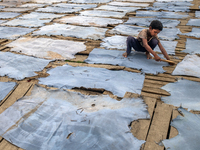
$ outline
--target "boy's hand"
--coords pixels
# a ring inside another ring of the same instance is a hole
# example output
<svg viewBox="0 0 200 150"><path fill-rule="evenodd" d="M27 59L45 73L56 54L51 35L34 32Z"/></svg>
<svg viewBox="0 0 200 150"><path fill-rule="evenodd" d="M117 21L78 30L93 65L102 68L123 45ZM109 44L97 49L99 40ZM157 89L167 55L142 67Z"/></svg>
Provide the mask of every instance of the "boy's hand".
<svg viewBox="0 0 200 150"><path fill-rule="evenodd" d="M124 52L122 56L126 58L127 58L128 55L126 51L125 54Z"/></svg>
<svg viewBox="0 0 200 150"><path fill-rule="evenodd" d="M146 53L147 59L152 59L152 57L148 51Z"/></svg>
<svg viewBox="0 0 200 150"><path fill-rule="evenodd" d="M162 59L157 55L155 55L154 58L156 61L160 61Z"/></svg>

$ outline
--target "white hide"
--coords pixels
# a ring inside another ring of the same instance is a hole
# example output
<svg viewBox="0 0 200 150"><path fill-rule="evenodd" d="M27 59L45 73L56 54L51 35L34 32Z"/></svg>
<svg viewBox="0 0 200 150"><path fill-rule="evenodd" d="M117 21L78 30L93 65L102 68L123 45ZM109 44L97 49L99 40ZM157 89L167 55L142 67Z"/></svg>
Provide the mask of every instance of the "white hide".
<svg viewBox="0 0 200 150"><path fill-rule="evenodd" d="M69 60L75 58L74 55L79 52L81 51L85 51L86 49L86 47L83 42L78 42L66 40L58 40L47 38L20 38L6 45L7 46L12 47L11 50L12 51L20 52L25 54L30 55L41 58L52 59L59 59L64 60L68 59Z"/></svg>
<svg viewBox="0 0 200 150"><path fill-rule="evenodd" d="M200 78L200 57L199 57L196 55L189 55L185 56L185 57L180 63L179 62L175 69L172 73L172 75L181 75L194 76Z"/></svg>

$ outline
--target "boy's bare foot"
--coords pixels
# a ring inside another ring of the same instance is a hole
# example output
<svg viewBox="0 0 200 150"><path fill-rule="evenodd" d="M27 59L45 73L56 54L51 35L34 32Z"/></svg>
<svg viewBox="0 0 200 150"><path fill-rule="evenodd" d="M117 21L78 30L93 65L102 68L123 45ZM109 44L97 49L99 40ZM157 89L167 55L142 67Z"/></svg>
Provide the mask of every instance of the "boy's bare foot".
<svg viewBox="0 0 200 150"><path fill-rule="evenodd" d="M125 52L124 54L123 52L123 57L125 57L126 59L127 55L127 52Z"/></svg>
<svg viewBox="0 0 200 150"><path fill-rule="evenodd" d="M151 57L150 53L146 53L147 59L152 59L152 55Z"/></svg>

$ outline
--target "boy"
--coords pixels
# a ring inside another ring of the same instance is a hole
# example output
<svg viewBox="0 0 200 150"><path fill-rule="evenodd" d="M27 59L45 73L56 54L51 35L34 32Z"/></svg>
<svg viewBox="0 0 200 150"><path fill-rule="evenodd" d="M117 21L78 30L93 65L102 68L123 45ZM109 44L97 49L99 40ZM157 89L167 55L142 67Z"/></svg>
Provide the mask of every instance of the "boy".
<svg viewBox="0 0 200 150"><path fill-rule="evenodd" d="M146 52L147 59L151 59L152 58L150 54L150 53L153 54L156 61L160 61L162 59L152 50L158 45L161 51L167 60L171 60L170 59L166 51L161 44L159 39L157 35L161 30L162 32L163 26L161 22L157 20L153 20L150 25L149 28L150 29L143 29L138 35L136 40L133 36L128 36L127 41L127 49L125 53L123 53L123 56L126 57L130 54L131 50L132 46L133 47L135 51L144 52Z"/></svg>

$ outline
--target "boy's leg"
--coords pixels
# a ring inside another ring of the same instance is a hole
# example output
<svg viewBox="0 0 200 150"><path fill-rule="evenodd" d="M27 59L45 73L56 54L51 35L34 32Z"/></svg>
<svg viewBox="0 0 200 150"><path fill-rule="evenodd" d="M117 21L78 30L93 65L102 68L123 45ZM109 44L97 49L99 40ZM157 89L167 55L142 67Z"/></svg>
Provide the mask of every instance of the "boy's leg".
<svg viewBox="0 0 200 150"><path fill-rule="evenodd" d="M154 49L157 45L158 44L158 40L155 38L152 39L152 40L148 42L148 44L152 49L153 51ZM148 51L146 51L147 60L148 59L152 59L152 57Z"/></svg>
<svg viewBox="0 0 200 150"><path fill-rule="evenodd" d="M125 53L123 53L123 56L126 57L131 53L131 50L133 46L133 44L135 40L135 38L131 36L128 36L126 42L127 48Z"/></svg>
<svg viewBox="0 0 200 150"><path fill-rule="evenodd" d="M126 43L127 43L127 49L125 53L123 53L123 56L126 57L130 54L132 47L133 47L135 51L144 52L146 52L147 58L150 59L151 59L151 56L147 50L143 47L141 45L138 40L131 36L128 36ZM152 40L148 42L149 46L153 49L152 50L157 46L158 42L159 41L155 38L152 38L154 39L150 39Z"/></svg>
<svg viewBox="0 0 200 150"><path fill-rule="evenodd" d="M131 50L135 42L135 38L131 36L128 36L127 41L126 39L127 50L126 51L128 56L131 52Z"/></svg>
<svg viewBox="0 0 200 150"><path fill-rule="evenodd" d="M141 51L139 50L144 49L137 40L138 39L133 38L135 37L129 36L128 37L126 42L127 46L127 49L125 53L123 53L123 56L126 57L131 53L131 49L133 48L137 51Z"/></svg>
<svg viewBox="0 0 200 150"><path fill-rule="evenodd" d="M154 49L158 44L158 40L156 38L152 38L148 43L148 44L152 49L153 51Z"/></svg>

